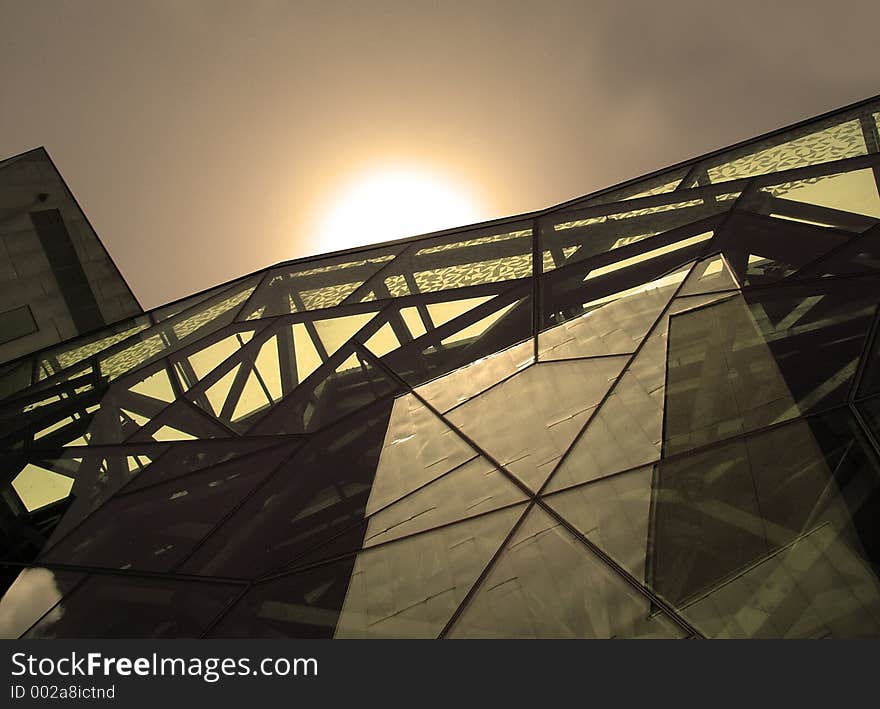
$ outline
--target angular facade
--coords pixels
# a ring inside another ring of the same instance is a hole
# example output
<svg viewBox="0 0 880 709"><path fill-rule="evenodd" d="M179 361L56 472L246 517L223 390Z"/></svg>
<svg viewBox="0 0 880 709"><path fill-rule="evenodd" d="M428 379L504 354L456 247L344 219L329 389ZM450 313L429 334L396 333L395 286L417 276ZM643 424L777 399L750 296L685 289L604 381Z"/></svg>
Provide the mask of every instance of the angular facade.
<svg viewBox="0 0 880 709"><path fill-rule="evenodd" d="M872 100L560 206L515 218L318 258L285 263L16 361L3 373L3 570L9 587L0 604L0 633L18 637L738 637L808 638L880 637L880 338L877 333L880 298L880 99Z"/></svg>

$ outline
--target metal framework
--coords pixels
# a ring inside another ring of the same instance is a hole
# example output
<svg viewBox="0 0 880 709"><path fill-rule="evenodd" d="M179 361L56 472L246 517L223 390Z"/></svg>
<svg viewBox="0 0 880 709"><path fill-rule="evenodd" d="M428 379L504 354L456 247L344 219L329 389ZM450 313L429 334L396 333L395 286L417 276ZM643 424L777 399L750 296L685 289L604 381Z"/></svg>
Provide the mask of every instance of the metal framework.
<svg viewBox="0 0 880 709"><path fill-rule="evenodd" d="M880 298L880 99L874 99L547 210L481 225L275 266L6 365L0 371L3 495L3 567L9 589L0 604L0 634L33 637L844 637L880 635L880 395L878 317Z"/></svg>

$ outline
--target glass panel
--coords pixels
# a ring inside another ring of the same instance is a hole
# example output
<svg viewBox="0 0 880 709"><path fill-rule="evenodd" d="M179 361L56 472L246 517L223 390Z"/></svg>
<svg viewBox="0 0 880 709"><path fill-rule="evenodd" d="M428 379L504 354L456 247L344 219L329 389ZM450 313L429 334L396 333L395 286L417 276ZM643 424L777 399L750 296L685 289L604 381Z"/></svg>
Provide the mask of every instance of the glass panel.
<svg viewBox="0 0 880 709"><path fill-rule="evenodd" d="M310 432L328 426L348 414L397 391L398 385L367 359L352 351L351 346L347 345L327 360L307 381L281 400L268 412L243 421L239 429L245 431L250 435L277 435Z"/></svg>
<svg viewBox="0 0 880 709"><path fill-rule="evenodd" d="M683 284L677 295L682 296L695 295L721 291L738 289L739 285L729 265L723 256L718 254L698 262Z"/></svg>
<svg viewBox="0 0 880 709"><path fill-rule="evenodd" d="M852 274L873 273L880 271L880 226L852 238L842 246L838 247L820 259L798 270L794 277L800 279L807 279L831 276Z"/></svg>
<svg viewBox="0 0 880 709"><path fill-rule="evenodd" d="M533 363L533 343L528 341L477 360L463 367L423 385L415 390L421 398L443 413L498 383Z"/></svg>
<svg viewBox="0 0 880 709"><path fill-rule="evenodd" d="M680 638L683 633L659 613L653 614L650 601L636 592L540 508L535 507L509 542L476 595L453 626L450 637L491 638Z"/></svg>
<svg viewBox="0 0 880 709"><path fill-rule="evenodd" d="M126 344L112 349L100 358L100 373L109 380L113 380L152 360L156 357L179 347L194 333L205 336L230 323L240 307L255 289L258 281L252 278L200 305L190 309L136 335Z"/></svg>
<svg viewBox="0 0 880 709"><path fill-rule="evenodd" d="M544 272L604 254L727 211L735 201L731 199L717 201L711 191L690 190L685 193L675 193L659 203L635 209L626 203L552 214L541 219L541 251L550 254L549 266L545 257ZM666 251L690 245L683 243L678 246L664 245ZM647 255L639 258L651 258Z"/></svg>
<svg viewBox="0 0 880 709"><path fill-rule="evenodd" d="M315 321L315 328L327 353L332 354L345 344L353 335L371 320L375 313L370 312L349 315L325 320Z"/></svg>
<svg viewBox="0 0 880 709"><path fill-rule="evenodd" d="M880 629L880 587L876 572L880 558L876 528L880 505L880 469L873 453L846 408L743 438L695 455L659 464L652 503L652 536L648 569L652 585L707 635L714 637L876 637Z"/></svg>
<svg viewBox="0 0 880 709"><path fill-rule="evenodd" d="M880 218L880 197L873 170L868 168L858 170L792 181L762 188L762 190L776 197L847 212L851 212Z"/></svg>
<svg viewBox="0 0 880 709"><path fill-rule="evenodd" d="M185 358L181 358L174 366L183 385L187 389L194 386L228 358L237 353L252 339L254 331L243 331L218 338L206 338L202 340L205 344L198 349L189 353Z"/></svg>
<svg viewBox="0 0 880 709"><path fill-rule="evenodd" d="M249 320L333 307L340 304L374 274L388 264L402 247L398 246L365 251L358 253L280 266L271 270L239 319Z"/></svg>
<svg viewBox="0 0 880 709"><path fill-rule="evenodd" d="M476 453L461 437L412 394L407 394L395 399L375 478L366 509L367 514L371 514L474 457Z"/></svg>
<svg viewBox="0 0 880 709"><path fill-rule="evenodd" d="M659 458L662 436L665 379L666 341L669 318L678 311L728 296L702 295L676 299L654 329L624 373L613 386L611 393L589 420L586 427L549 481L547 490L552 491L653 462Z"/></svg>
<svg viewBox="0 0 880 709"><path fill-rule="evenodd" d="M4 366L0 375L0 399L5 398L25 389L31 384L33 365L32 358L28 358L15 364Z"/></svg>
<svg viewBox="0 0 880 709"><path fill-rule="evenodd" d="M871 429L876 439L880 440L880 398L876 397L861 402L857 404L859 410L868 425Z"/></svg>
<svg viewBox="0 0 880 709"><path fill-rule="evenodd" d="M129 446L117 446L106 448L95 446L66 449L62 457L40 461L43 465L73 478L72 503L54 530L47 549L74 527L84 518L110 498L113 494L146 469L165 451L165 447L154 443Z"/></svg>
<svg viewBox="0 0 880 709"><path fill-rule="evenodd" d="M532 319L531 296L521 297L531 292L531 283L527 287L518 288L500 295L433 330L426 335L386 355L382 361L408 383L414 387L532 337Z"/></svg>
<svg viewBox="0 0 880 709"><path fill-rule="evenodd" d="M413 244L353 297L360 301L398 297L419 293L425 293L527 277L532 274L532 243L530 222L524 222L421 240Z"/></svg>
<svg viewBox="0 0 880 709"><path fill-rule="evenodd" d="M474 458L455 469L378 512L370 518L364 542L365 548L490 511L517 502L525 501L525 494L486 459Z"/></svg>
<svg viewBox="0 0 880 709"><path fill-rule="evenodd" d="M753 292L676 316L671 322L668 352L668 391L666 405L665 453L672 454L844 402L875 310L876 289L855 284L847 288L819 286Z"/></svg>
<svg viewBox="0 0 880 709"><path fill-rule="evenodd" d="M28 638L160 638L199 637L216 615L222 611L239 590L235 585L115 576L92 576L60 603L58 614L51 613L26 634Z"/></svg>
<svg viewBox="0 0 880 709"><path fill-rule="evenodd" d="M38 361L37 376L39 380L43 380L60 371L68 368L149 327L150 323L146 316L142 316L102 329L99 334L78 339L51 350L40 355Z"/></svg>
<svg viewBox="0 0 880 709"><path fill-rule="evenodd" d="M12 481L12 485L25 507L29 512L66 498L69 494L74 482L73 478L56 473L40 466L28 463Z"/></svg>
<svg viewBox="0 0 880 709"><path fill-rule="evenodd" d="M873 394L880 393L880 335L875 331L870 353L866 351L863 356L866 360L864 367L863 377L858 389L858 396L863 397Z"/></svg>
<svg viewBox="0 0 880 709"><path fill-rule="evenodd" d="M254 585L247 593L208 635L213 638L332 638L349 583L355 557L350 559Z"/></svg>
<svg viewBox="0 0 880 709"><path fill-rule="evenodd" d="M647 466L633 471L612 476L546 497L544 501L587 538L594 543L639 581L644 581L654 466Z"/></svg>
<svg viewBox="0 0 880 709"><path fill-rule="evenodd" d="M667 301L685 279L693 265L693 260L700 257L710 243L702 240L686 248L663 254L659 257L639 262L625 268L618 269L596 278L588 279L587 275L597 262L607 263L606 258L575 264L544 275L541 280L541 326L542 330L577 318L593 310L622 298L630 298L654 289L662 289ZM660 243L679 242L696 234L689 226L687 230L660 237ZM659 243L651 240L637 246L637 250L653 250ZM637 307L651 307L648 302L640 300ZM615 342L614 347L623 346L623 341ZM641 327L634 322L633 327L637 332ZM597 350L596 354L608 354Z"/></svg>
<svg viewBox="0 0 880 709"><path fill-rule="evenodd" d="M859 121L851 120L782 143L756 150L760 143L748 147L749 154L709 167L707 171L710 182L716 183L744 177L748 177L863 155L867 152ZM779 141L778 136L766 142Z"/></svg>
<svg viewBox="0 0 880 709"><path fill-rule="evenodd" d="M163 367L131 385L128 389L131 393L168 403L170 403L175 400L176 396L168 371Z"/></svg>
<svg viewBox="0 0 880 709"><path fill-rule="evenodd" d="M592 303L586 303L581 306L583 314L567 320L560 313L561 324L541 332L538 337L539 347L539 361L547 360L632 353L644 338L686 276L688 271L679 271L668 276L624 290Z"/></svg>
<svg viewBox="0 0 880 709"><path fill-rule="evenodd" d="M189 403L181 401L171 405L160 414L145 424L127 440L136 441L172 441L191 440L201 438L229 437L229 432Z"/></svg>
<svg viewBox="0 0 880 709"><path fill-rule="evenodd" d="M390 410L390 402L383 402L362 413L357 420L342 424L316 436L290 460L214 534L199 549L181 568L188 573L252 578L296 563L306 553L361 523L373 481ZM360 548L363 537L362 526L348 548L335 549L333 555L352 552ZM317 554L312 560L327 558Z"/></svg>
<svg viewBox="0 0 880 709"><path fill-rule="evenodd" d="M647 179L641 179L634 183L601 195L586 200L577 204L580 206L592 206L611 203L621 200L627 200L663 194L674 191L688 172L687 168L669 172L665 172L661 175Z"/></svg>
<svg viewBox="0 0 880 709"><path fill-rule="evenodd" d="M35 623L45 615L44 622L49 623L57 622L64 613L64 608L57 605L64 595L70 592L83 577L79 574L41 568L24 568L0 600L0 638L15 639L22 635Z"/></svg>
<svg viewBox="0 0 880 709"><path fill-rule="evenodd" d="M732 215L711 246L712 251L721 251L738 281L744 285L760 285L775 282L794 273L800 268L846 242L851 237L846 233L800 223L739 212Z"/></svg>
<svg viewBox="0 0 880 709"><path fill-rule="evenodd" d="M170 443L162 448L168 451L150 465L149 470L136 476L126 487L126 492L135 490L169 480L243 456L272 448L276 445L289 446L289 441L278 443L261 439L209 439L203 441L199 440ZM142 452L133 452L135 456L143 457Z"/></svg>
<svg viewBox="0 0 880 709"><path fill-rule="evenodd" d="M366 550L358 555L335 634L336 638L353 638L357 637L430 638L439 634L523 511L523 505L479 517L433 531Z"/></svg>
<svg viewBox="0 0 880 709"><path fill-rule="evenodd" d="M533 490L539 489L573 441L592 412L617 377L628 358L624 356L543 363L526 369L510 379L451 411L448 416L449 420L479 446Z"/></svg>
<svg viewBox="0 0 880 709"><path fill-rule="evenodd" d="M41 557L41 561L91 566L152 571L169 571L175 568L227 513L231 512L242 499L259 485L294 449L290 446L282 446L266 452L240 458L185 477L181 477L131 494L118 494L94 513L81 525Z"/></svg>

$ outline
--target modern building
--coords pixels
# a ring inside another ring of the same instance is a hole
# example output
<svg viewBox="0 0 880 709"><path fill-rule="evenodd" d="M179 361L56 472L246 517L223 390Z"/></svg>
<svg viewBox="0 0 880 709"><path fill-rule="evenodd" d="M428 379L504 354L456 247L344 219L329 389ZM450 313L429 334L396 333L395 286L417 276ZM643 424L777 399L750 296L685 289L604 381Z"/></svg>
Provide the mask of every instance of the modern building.
<svg viewBox="0 0 880 709"><path fill-rule="evenodd" d="M45 149L38 148L0 162L0 365L40 350L97 330L115 322L143 313L141 308L69 190Z"/></svg>
<svg viewBox="0 0 880 709"><path fill-rule="evenodd" d="M0 632L30 637L725 637L832 638L880 636L880 191L880 97L555 207L486 224L282 264L22 357L7 365L2 382L4 572L10 587L0 603Z"/></svg>

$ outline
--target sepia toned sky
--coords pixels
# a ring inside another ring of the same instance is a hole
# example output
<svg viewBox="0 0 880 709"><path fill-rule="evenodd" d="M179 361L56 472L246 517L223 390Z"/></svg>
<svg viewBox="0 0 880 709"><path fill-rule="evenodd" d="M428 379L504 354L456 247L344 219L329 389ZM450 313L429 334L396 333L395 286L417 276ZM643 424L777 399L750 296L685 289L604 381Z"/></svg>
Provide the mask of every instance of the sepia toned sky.
<svg viewBox="0 0 880 709"><path fill-rule="evenodd" d="M282 260L407 235L408 223L423 231L543 208L880 92L877 34L880 6L875 0L826 1L640 2L356 0L285 1L279 0L0 0L0 158L45 145L141 303L149 308ZM425 203L409 196L419 185L434 193ZM400 214L387 208L401 192Z"/></svg>

